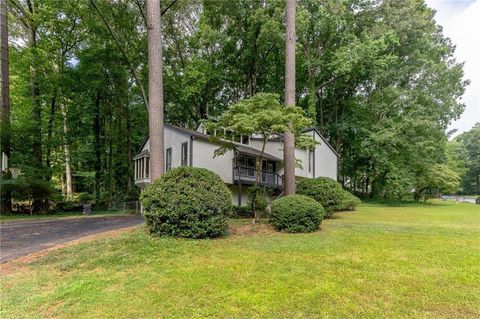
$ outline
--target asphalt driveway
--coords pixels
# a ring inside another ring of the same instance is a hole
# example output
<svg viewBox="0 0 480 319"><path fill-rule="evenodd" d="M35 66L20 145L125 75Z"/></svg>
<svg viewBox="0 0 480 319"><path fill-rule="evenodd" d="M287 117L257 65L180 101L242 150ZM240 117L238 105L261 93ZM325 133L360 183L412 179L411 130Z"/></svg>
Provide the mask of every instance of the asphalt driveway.
<svg viewBox="0 0 480 319"><path fill-rule="evenodd" d="M0 263L1 263L55 246L61 244L87 236L104 232L142 224L143 218L137 215L132 216L117 216L95 217L69 218L52 220L18 221L7 222L0 225Z"/></svg>

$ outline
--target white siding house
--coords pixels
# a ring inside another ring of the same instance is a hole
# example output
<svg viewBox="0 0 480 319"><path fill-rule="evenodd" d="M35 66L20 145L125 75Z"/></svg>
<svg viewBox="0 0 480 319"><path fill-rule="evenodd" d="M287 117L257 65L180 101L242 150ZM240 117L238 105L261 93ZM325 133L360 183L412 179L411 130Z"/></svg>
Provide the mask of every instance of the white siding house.
<svg viewBox="0 0 480 319"><path fill-rule="evenodd" d="M243 143L234 143L234 149L227 151L224 155L214 156L216 150L220 146L208 140L208 135L200 128L195 131L166 124L164 136L166 170L180 166L191 166L209 169L218 175L229 187L232 192L232 203L240 205L245 205L247 201L246 191L248 187L254 184L257 174L260 174L260 184L272 188L276 197L283 193L283 142L278 137L268 141L263 156L262 171L256 172L255 163L261 152L261 141L255 137L243 137L238 140ZM318 143L314 151L296 149L295 154L301 165L295 171L297 179L325 176L337 179L337 154L316 129L305 129L304 134L312 134ZM143 190L150 182L149 173L149 141L147 137L135 158L135 184Z"/></svg>

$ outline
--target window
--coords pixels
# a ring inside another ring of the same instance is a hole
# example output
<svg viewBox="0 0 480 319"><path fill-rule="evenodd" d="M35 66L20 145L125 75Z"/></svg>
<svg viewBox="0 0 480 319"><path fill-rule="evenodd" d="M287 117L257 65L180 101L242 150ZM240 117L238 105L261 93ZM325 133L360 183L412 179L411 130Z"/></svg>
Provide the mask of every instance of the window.
<svg viewBox="0 0 480 319"><path fill-rule="evenodd" d="M245 145L249 145L249 136L247 135L242 135L241 138L241 143Z"/></svg>
<svg viewBox="0 0 480 319"><path fill-rule="evenodd" d="M166 171L170 170L172 167L172 148L167 148L166 151Z"/></svg>
<svg viewBox="0 0 480 319"><path fill-rule="evenodd" d="M238 155L237 160L237 166L245 166L246 164L246 159L244 155Z"/></svg>
<svg viewBox="0 0 480 319"><path fill-rule="evenodd" d="M255 168L255 158L253 157L247 157L247 165L245 165L249 168Z"/></svg>
<svg viewBox="0 0 480 319"><path fill-rule="evenodd" d="M248 169L247 172L247 176L251 177L255 177L256 175L256 164L255 166L256 159L253 157L246 157L247 163L247 165L246 165Z"/></svg>
<svg viewBox="0 0 480 319"><path fill-rule="evenodd" d="M236 165L240 168L239 171L241 176L245 176L252 177L256 176L255 170L256 168L256 161L255 157L251 157L243 155L238 155L236 159Z"/></svg>
<svg viewBox="0 0 480 319"><path fill-rule="evenodd" d="M183 166L187 166L188 158L188 142L184 142L186 143L182 143L181 148L181 165Z"/></svg>

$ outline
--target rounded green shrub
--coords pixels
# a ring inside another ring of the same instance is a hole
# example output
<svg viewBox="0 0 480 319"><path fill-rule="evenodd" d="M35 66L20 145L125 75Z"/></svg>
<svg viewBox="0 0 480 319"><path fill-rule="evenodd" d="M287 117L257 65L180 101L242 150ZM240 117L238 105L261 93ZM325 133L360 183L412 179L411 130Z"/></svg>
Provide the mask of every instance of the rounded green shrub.
<svg viewBox="0 0 480 319"><path fill-rule="evenodd" d="M335 208L335 210L340 211L354 211L357 206L361 203L361 200L356 196L345 190L342 193L342 200L340 204Z"/></svg>
<svg viewBox="0 0 480 319"><path fill-rule="evenodd" d="M331 217L336 207L341 204L342 200L343 190L339 183L334 180L330 178L324 177L318 177L320 178L308 179L304 179L299 182L297 186L297 194L308 196L314 199L318 202L324 207L325 211L325 217Z"/></svg>
<svg viewBox="0 0 480 319"><path fill-rule="evenodd" d="M149 186L146 191L142 193L141 198L145 222L151 234L155 234L159 236L170 236L192 238L210 238L225 235L228 227L227 216L231 209L231 193L219 176L206 169L190 167L178 167L167 172Z"/></svg>
<svg viewBox="0 0 480 319"><path fill-rule="evenodd" d="M292 233L307 232L317 231L324 217L324 209L321 204L309 197L301 195L289 195L291 196L282 197L273 201L271 205L271 214L270 223L278 230Z"/></svg>

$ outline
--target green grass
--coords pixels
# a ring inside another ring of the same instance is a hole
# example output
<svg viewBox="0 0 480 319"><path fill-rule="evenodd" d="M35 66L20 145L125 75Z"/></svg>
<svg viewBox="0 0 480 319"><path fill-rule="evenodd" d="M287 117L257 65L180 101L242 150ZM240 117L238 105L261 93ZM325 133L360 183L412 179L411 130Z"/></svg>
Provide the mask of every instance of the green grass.
<svg viewBox="0 0 480 319"><path fill-rule="evenodd" d="M472 204L458 204L438 201L433 204L408 204L396 207L367 203L356 212L336 214L337 218L324 221L321 231L310 234L286 234L273 232L265 225L256 225L253 231L214 240L192 240L150 237L141 229L112 238L107 238L62 249L7 275L2 275L0 318L38 318L45 317L68 318L480 318L480 207ZM235 227L240 227L250 221L235 221Z"/></svg>
<svg viewBox="0 0 480 319"><path fill-rule="evenodd" d="M63 218L94 217L98 217L114 215L128 215L130 212L116 211L94 211L89 215L84 215L83 212L58 212L41 215L36 214L34 215L22 214L0 215L0 224L5 222L14 221L23 221L43 219L58 219Z"/></svg>

